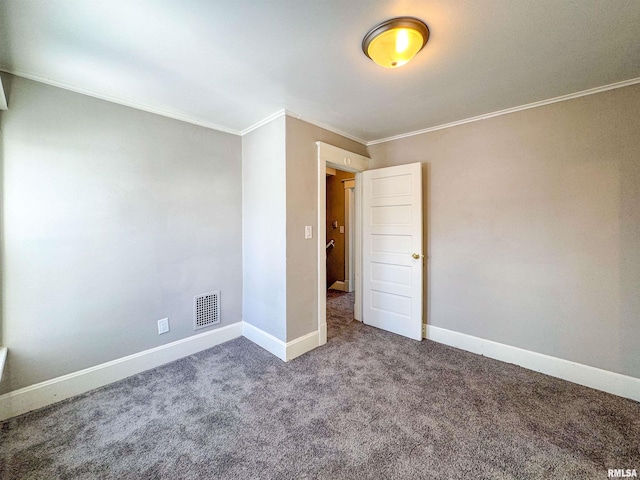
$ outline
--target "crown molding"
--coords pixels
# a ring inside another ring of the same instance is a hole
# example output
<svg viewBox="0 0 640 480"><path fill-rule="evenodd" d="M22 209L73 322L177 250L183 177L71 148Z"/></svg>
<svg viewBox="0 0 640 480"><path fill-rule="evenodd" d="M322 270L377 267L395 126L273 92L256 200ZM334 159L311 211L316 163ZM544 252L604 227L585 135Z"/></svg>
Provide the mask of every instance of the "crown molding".
<svg viewBox="0 0 640 480"><path fill-rule="evenodd" d="M366 146L367 142L364 140L349 134L326 124L307 118L300 114L286 109L281 109L262 120L249 127L241 132L242 136L282 116L286 116L300 120L315 126L339 135Z"/></svg>
<svg viewBox="0 0 640 480"><path fill-rule="evenodd" d="M569 94L527 104L476 116L432 127L367 142L365 146L370 146L404 138L410 137L452 127L495 117L542 106L574 99L607 91L634 85L640 83L640 77L635 78Z"/></svg>
<svg viewBox="0 0 640 480"><path fill-rule="evenodd" d="M245 129L240 132L240 135L243 136L261 127L278 118L287 114L287 112L285 109L281 109Z"/></svg>
<svg viewBox="0 0 640 480"><path fill-rule="evenodd" d="M427 133L525 110L574 99L607 91L634 85L640 83L640 77L577 92L485 114L398 135L367 141L326 124L319 122L295 112L285 109L279 110L260 121L243 130L238 130L180 115L164 110L115 97L61 82L45 77L11 69L0 64L0 71L81 94L188 123L226 133L243 136L284 115L301 120L318 127L349 139L365 146L371 146Z"/></svg>
<svg viewBox="0 0 640 480"><path fill-rule="evenodd" d="M300 120L336 134L344 137L365 146L367 145L367 141L353 135L347 133L331 126L332 125L325 124L306 117L300 114L285 109L286 115Z"/></svg>
<svg viewBox="0 0 640 480"><path fill-rule="evenodd" d="M72 85L45 77L7 68L0 64L0 71L24 78L60 88L77 93L140 110L166 117L226 133L242 136L284 115L299 119L357 142L366 146L366 141L358 138L327 125L305 118L301 115L291 111L284 109L279 110L251 126L241 131L177 114L164 110L115 97Z"/></svg>
<svg viewBox="0 0 640 480"><path fill-rule="evenodd" d="M24 78L60 88L66 90L114 103L166 117L184 122L230 134L241 135L240 131L204 121L202 121L168 111L126 100L72 85L45 77L24 72L10 69L4 66L0 65L0 71Z"/></svg>

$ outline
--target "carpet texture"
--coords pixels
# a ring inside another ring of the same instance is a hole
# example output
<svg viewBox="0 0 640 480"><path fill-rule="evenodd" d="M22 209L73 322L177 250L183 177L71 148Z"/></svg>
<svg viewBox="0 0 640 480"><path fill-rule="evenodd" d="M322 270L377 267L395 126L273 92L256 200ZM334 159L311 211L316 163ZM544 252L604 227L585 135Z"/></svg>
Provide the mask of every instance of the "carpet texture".
<svg viewBox="0 0 640 480"><path fill-rule="evenodd" d="M510 365L428 341L413 341L352 321L352 295L330 291L328 301L328 344L286 364L243 337L203 352L1 424L0 477L5 479L451 479L606 479L608 468L640 468L640 404Z"/></svg>

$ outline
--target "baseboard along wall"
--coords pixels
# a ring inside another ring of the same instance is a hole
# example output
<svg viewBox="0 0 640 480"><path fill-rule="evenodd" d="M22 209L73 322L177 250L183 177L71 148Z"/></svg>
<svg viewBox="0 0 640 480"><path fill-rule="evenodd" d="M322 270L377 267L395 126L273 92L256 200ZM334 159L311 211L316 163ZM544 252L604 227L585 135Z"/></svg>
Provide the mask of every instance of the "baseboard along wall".
<svg viewBox="0 0 640 480"><path fill-rule="evenodd" d="M192 336L167 344L46 381L4 394L0 396L0 421L38 409L123 379L128 377L196 353L241 336L242 332L242 322L234 324Z"/></svg>
<svg viewBox="0 0 640 480"><path fill-rule="evenodd" d="M239 322L234 324L180 340L17 390L0 396L0 421L38 409L179 359L239 337L243 336L285 361L291 360L321 345L321 331L314 331L287 343L246 322ZM509 363L558 378L640 402L640 379L561 359L434 326L426 325L426 339Z"/></svg>
<svg viewBox="0 0 640 480"><path fill-rule="evenodd" d="M286 362L319 346L319 331L313 332L286 343L245 322L238 322L234 324L192 336L167 344L46 381L4 394L0 396L0 421L32 411L109 384L191 355L236 338L244 336Z"/></svg>
<svg viewBox="0 0 640 480"><path fill-rule="evenodd" d="M535 371L558 378L640 402L640 379L581 364L481 338L435 326L427 325L426 332L426 338L430 340L501 361L514 364Z"/></svg>
<svg viewBox="0 0 640 480"><path fill-rule="evenodd" d="M285 342L258 328L246 322L243 322L242 334L248 339L255 343L284 361L289 361L319 346L320 344L320 331L314 331L289 342Z"/></svg>

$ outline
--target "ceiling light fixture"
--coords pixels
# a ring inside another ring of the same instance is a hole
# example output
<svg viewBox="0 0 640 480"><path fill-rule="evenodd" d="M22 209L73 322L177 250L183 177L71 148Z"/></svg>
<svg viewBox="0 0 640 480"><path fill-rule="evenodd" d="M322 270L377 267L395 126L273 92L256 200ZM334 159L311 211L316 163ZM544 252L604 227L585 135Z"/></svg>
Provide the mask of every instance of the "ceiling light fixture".
<svg viewBox="0 0 640 480"><path fill-rule="evenodd" d="M422 49L429 39L429 30L426 24L417 18L409 17L399 17L381 23L368 32L361 43L364 54L380 66L387 68L397 68L406 64Z"/></svg>

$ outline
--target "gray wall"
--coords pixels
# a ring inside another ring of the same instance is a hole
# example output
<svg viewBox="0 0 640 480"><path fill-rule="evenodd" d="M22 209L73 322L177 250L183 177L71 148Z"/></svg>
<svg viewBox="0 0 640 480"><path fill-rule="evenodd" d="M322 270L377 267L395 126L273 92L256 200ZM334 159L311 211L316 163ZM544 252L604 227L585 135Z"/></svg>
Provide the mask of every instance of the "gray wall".
<svg viewBox="0 0 640 480"><path fill-rule="evenodd" d="M243 136L242 141L243 173L243 252L244 320L283 341L287 342L317 330L317 150L316 141L323 141L362 154L366 153L366 147L341 136L292 117L282 116ZM313 229L313 239L304 239L304 229L309 224Z"/></svg>
<svg viewBox="0 0 640 480"><path fill-rule="evenodd" d="M633 86L368 147L374 168L423 161L426 229L426 246L429 256L425 317L432 325L640 378L640 211L640 86Z"/></svg>
<svg viewBox="0 0 640 480"><path fill-rule="evenodd" d="M317 219L317 186L318 182L317 171L317 146L315 142L320 141L363 155L367 155L366 146L301 120L286 116L286 145L287 167L286 185L287 191L286 200L287 208L286 221L287 245L287 342L317 330L317 284L318 280L317 263L317 234L318 230ZM304 240L304 225L313 225L314 236L312 240Z"/></svg>
<svg viewBox="0 0 640 480"><path fill-rule="evenodd" d="M192 327L193 296L213 290L221 290L222 326L240 321L242 304L241 207L241 138L210 130L8 75L2 78L8 89L9 110L1 114L3 173L4 310L3 341L9 348L8 370L0 392L9 391L197 334ZM171 332L157 335L157 320L169 316Z"/></svg>
<svg viewBox="0 0 640 480"><path fill-rule="evenodd" d="M244 320L281 340L286 342L286 244L286 170L285 117L280 117L242 137L243 191L242 207L243 225L243 282L244 294L243 314Z"/></svg>

